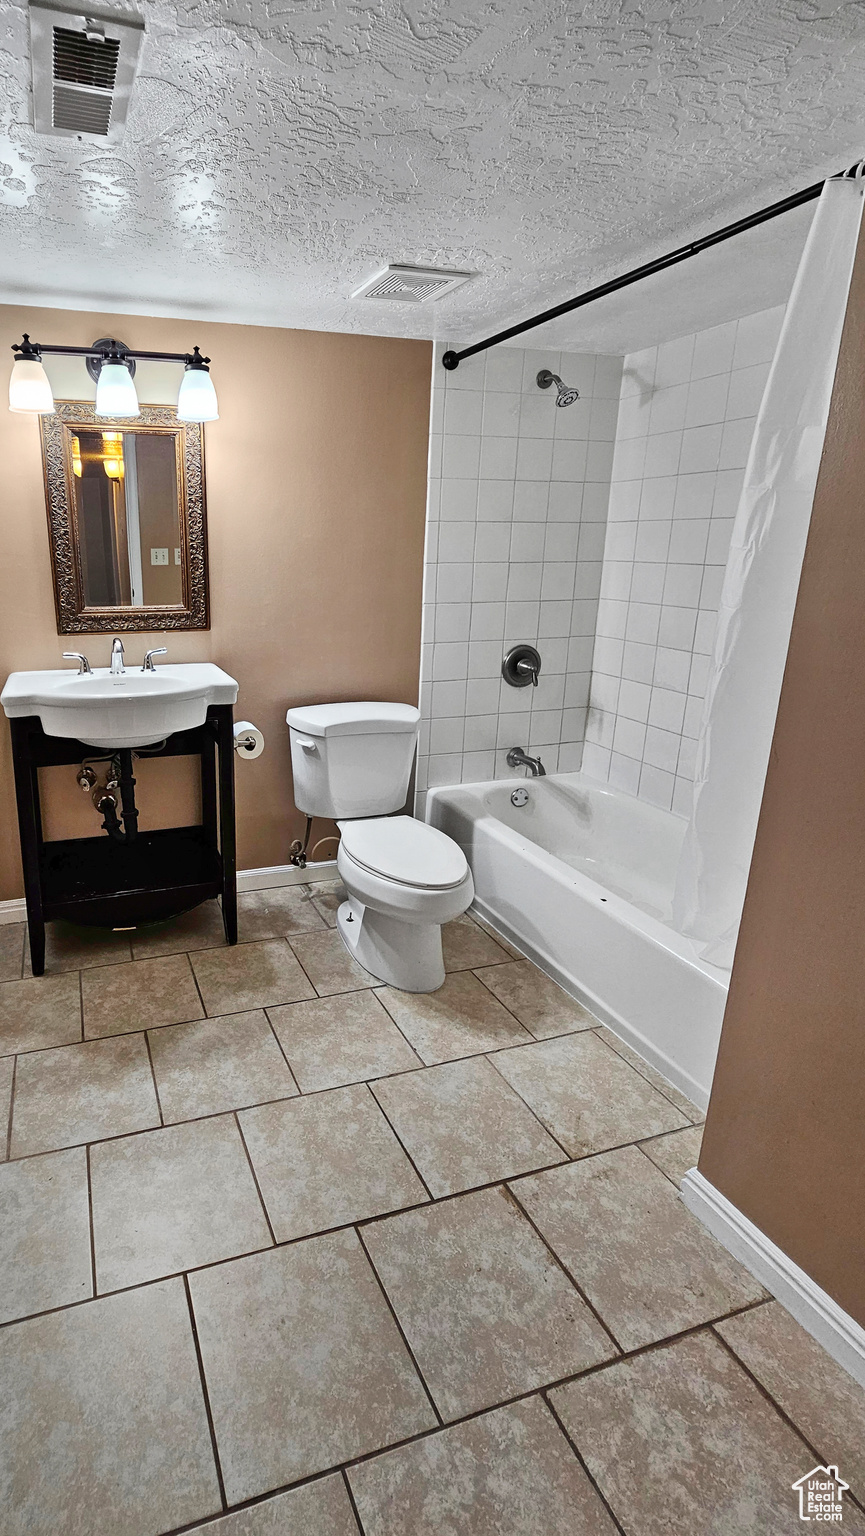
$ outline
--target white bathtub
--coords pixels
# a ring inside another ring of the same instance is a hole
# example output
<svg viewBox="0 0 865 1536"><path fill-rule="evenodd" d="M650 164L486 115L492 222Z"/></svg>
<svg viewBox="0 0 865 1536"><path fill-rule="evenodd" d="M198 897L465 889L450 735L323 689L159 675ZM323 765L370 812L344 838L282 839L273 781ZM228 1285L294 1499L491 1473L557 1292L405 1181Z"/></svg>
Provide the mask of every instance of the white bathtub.
<svg viewBox="0 0 865 1536"><path fill-rule="evenodd" d="M464 849L475 879L476 909L700 1107L707 1105L730 974L700 960L689 941L668 925L673 889L685 821L574 772L535 780L512 780L434 788L427 796L427 820L453 837ZM510 797L517 787L528 791L528 805L515 808Z"/></svg>

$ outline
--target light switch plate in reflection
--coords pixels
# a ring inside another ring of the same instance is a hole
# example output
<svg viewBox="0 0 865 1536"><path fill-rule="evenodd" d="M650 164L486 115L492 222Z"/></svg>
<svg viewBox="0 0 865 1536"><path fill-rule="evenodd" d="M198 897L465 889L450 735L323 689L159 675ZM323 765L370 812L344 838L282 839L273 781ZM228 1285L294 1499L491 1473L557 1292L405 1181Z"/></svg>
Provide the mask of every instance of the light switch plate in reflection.
<svg viewBox="0 0 865 1536"><path fill-rule="evenodd" d="M167 566L169 562L168 557L168 547L151 547L150 553L151 563L152 566Z"/></svg>

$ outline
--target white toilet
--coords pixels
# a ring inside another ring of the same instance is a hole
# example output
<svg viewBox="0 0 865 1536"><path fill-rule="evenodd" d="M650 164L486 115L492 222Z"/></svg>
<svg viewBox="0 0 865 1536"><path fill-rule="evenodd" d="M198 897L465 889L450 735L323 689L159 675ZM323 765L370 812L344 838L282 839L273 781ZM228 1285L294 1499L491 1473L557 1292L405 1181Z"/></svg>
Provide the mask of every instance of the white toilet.
<svg viewBox="0 0 865 1536"><path fill-rule="evenodd" d="M405 804L419 726L419 710L403 704L363 702L314 705L289 709L286 717L290 732L295 804L305 815L336 819L341 833L337 865L350 898L338 908L338 929L348 950L371 974L403 991L432 992L445 982L440 926L467 910L474 897L472 876L461 848L442 832L411 817L387 815Z"/></svg>

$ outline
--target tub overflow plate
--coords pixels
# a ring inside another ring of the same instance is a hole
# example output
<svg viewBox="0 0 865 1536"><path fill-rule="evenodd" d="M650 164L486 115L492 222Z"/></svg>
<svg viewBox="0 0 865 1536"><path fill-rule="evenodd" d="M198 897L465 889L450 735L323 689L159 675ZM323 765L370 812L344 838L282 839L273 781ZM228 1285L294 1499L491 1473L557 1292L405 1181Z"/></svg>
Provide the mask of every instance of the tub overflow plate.
<svg viewBox="0 0 865 1536"><path fill-rule="evenodd" d="M518 808L523 808L529 803L529 792L524 787L520 787L513 790L510 796L511 804Z"/></svg>

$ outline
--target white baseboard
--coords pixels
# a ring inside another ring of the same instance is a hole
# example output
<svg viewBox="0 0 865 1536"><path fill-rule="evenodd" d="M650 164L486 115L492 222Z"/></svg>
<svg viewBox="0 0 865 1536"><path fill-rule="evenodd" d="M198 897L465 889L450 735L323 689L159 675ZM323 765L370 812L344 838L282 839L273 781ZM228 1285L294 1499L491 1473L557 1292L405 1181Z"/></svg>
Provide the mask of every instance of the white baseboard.
<svg viewBox="0 0 865 1536"><path fill-rule="evenodd" d="M337 873L336 860L328 860L309 865L303 869L290 865L282 865L239 871L237 875L237 889L239 893L298 884L315 883L335 878ZM26 905L23 897L0 902L0 926L26 921Z"/></svg>
<svg viewBox="0 0 865 1536"><path fill-rule="evenodd" d="M26 921L26 907L24 898L16 898L0 902L0 926Z"/></svg>
<svg viewBox="0 0 865 1536"><path fill-rule="evenodd" d="M681 1187L683 1202L735 1258L739 1260L858 1383L865 1388L865 1330L798 1266L695 1168L686 1174Z"/></svg>
<svg viewBox="0 0 865 1536"><path fill-rule="evenodd" d="M281 865L238 871L237 878L237 889L239 893L295 884L315 883L335 878L337 874L336 859L306 865L305 869L290 865Z"/></svg>

